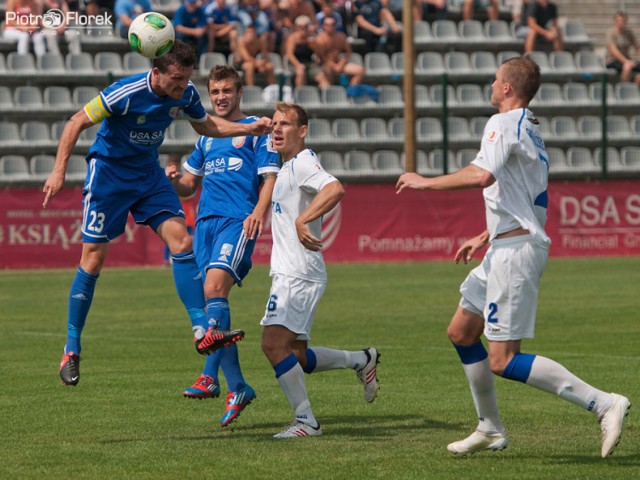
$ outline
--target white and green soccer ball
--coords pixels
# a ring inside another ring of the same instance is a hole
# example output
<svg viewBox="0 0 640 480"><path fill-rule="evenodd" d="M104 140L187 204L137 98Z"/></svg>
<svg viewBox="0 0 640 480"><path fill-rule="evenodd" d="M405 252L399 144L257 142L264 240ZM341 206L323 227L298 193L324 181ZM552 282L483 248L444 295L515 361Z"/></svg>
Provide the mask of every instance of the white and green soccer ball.
<svg viewBox="0 0 640 480"><path fill-rule="evenodd" d="M148 12L139 15L134 19L129 28L128 33L128 40L133 51L137 52L146 57L152 59L159 57L167 53L172 47L175 41L175 33L174 28L170 20L165 16L156 12Z"/></svg>

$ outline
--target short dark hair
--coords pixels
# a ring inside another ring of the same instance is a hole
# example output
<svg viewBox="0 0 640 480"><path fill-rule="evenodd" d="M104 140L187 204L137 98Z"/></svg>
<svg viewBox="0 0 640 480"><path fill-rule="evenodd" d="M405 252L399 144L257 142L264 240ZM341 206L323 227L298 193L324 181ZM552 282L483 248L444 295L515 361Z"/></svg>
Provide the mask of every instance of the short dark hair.
<svg viewBox="0 0 640 480"><path fill-rule="evenodd" d="M234 83L238 92L242 87L242 82L240 76L236 70L232 67L227 65L217 65L212 67L210 71L207 83L207 87L208 91L211 81L216 82L227 79L231 79Z"/></svg>
<svg viewBox="0 0 640 480"><path fill-rule="evenodd" d="M284 114L293 111L295 114L298 125L304 126L308 126L308 116L306 111L300 105L283 102L277 102L275 107L275 111L278 111Z"/></svg>
<svg viewBox="0 0 640 480"><path fill-rule="evenodd" d="M512 57L503 63L504 81L510 84L518 96L524 99L529 103L534 97L540 87L541 79L540 66L528 56Z"/></svg>
<svg viewBox="0 0 640 480"><path fill-rule="evenodd" d="M153 60L153 67L158 69L163 73L167 73L169 65L179 66L185 68L195 66L196 60L196 55L194 49L188 44L177 39L169 52Z"/></svg>

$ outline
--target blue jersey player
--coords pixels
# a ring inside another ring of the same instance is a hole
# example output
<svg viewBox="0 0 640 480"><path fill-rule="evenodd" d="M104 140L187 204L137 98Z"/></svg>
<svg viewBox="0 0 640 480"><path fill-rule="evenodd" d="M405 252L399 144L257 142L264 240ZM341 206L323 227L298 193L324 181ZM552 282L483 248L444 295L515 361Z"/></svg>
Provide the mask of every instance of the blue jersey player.
<svg viewBox="0 0 640 480"><path fill-rule="evenodd" d="M184 164L185 174L180 174L175 166L167 166L167 175L173 180L175 188L181 196L190 196L202 184L202 189L195 232L195 248L198 264L205 278L204 288L208 323L224 330L230 330L229 292L234 284L242 285L242 281L251 268L251 257L257 237L261 234L264 214L270 206L272 192L279 166L278 154L271 148L271 138L267 135L258 136L244 135L220 139L201 136L197 141L195 150ZM207 357L204 371L195 384L183 392L186 398L210 398L220 396L218 370L221 365L228 387L226 410L220 421L223 428L235 420L256 395L252 387L246 384L240 368L237 346L232 345ZM243 91L240 78L236 70L228 66L216 66L211 70L208 81L208 90L214 111L219 117L241 124L253 124L258 118L245 115L239 107ZM194 330L203 329L208 325L194 325Z"/></svg>
<svg viewBox="0 0 640 480"><path fill-rule="evenodd" d="M101 122L101 127L87 157L88 171L83 190L83 221L82 225L83 247L79 266L69 294L68 315L68 335L59 375L65 385L75 385L79 382L80 338L92 300L96 282L106 257L109 242L124 233L128 214L131 213L136 222L150 226L169 248L173 262L173 272L177 291L193 322L203 322L205 305L191 238L185 227L184 215L178 197L158 161L158 150L164 138L165 130L182 110L198 133L213 137L269 133L271 120L263 119L252 124L233 123L209 116L202 105L198 93L190 79L195 63L195 55L190 46L178 41L170 53L155 60L151 71L122 79L107 88L70 119L63 130L54 167L43 188L45 207L62 188L68 159L82 130ZM221 347L240 340L244 334L240 331L224 331L211 329L194 340L199 353L208 354Z"/></svg>

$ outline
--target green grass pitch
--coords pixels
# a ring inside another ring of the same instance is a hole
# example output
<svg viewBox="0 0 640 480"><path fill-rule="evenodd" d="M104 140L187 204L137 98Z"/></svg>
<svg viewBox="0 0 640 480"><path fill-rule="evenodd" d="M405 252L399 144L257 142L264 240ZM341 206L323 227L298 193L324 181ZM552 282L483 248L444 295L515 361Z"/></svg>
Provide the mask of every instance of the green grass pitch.
<svg viewBox="0 0 640 480"><path fill-rule="evenodd" d="M324 430L323 437L278 441L270 437L293 419L289 407L260 348L260 321L270 286L267 267L255 267L242 289L234 288L231 297L233 326L245 328L247 336L238 346L246 379L256 390L257 398L228 430L218 426L224 407L224 398L197 401L183 398L180 392L197 378L204 360L193 349L189 322L175 293L170 269L104 269L84 333L80 385L65 388L58 378L58 365L66 336L66 303L74 270L0 271L0 363L3 367L0 394L0 478L15 479L205 479L486 479L628 479L640 477L640 316L640 258L551 259L542 281L535 340L524 341L523 351L552 357L595 386L627 395L633 404L621 442L611 458L600 459L600 429L593 415L555 397L518 383L496 378L499 404L511 441L508 450L455 458L446 451L446 444L470 434L476 423L474 406L457 356L446 338L446 327L458 300L458 286L470 268L447 262L383 264L329 264L329 284L316 316L312 344L344 349L359 349L373 344L381 351L380 394L374 404L366 404L354 372L342 370L307 376L307 386L314 411Z"/></svg>

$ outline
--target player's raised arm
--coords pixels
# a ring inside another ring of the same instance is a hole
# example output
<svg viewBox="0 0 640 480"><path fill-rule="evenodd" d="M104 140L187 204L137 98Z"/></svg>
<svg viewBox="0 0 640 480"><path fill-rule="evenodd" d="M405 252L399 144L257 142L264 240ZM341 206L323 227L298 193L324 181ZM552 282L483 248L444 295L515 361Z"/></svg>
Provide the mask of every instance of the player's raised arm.
<svg viewBox="0 0 640 480"><path fill-rule="evenodd" d="M84 110L81 110L74 114L66 124L61 135L57 152L56 159L52 172L45 181L42 192L46 195L43 202L43 207L46 208L53 197L63 188L67 165L70 156L78 140L81 131L93 125L92 121L89 119Z"/></svg>
<svg viewBox="0 0 640 480"><path fill-rule="evenodd" d="M258 121L248 124L228 121L221 118L209 115L204 122L190 122L194 129L201 135L218 138L223 137L227 137L249 135L253 135L257 136L267 134L271 132L271 119L267 117L261 117Z"/></svg>

